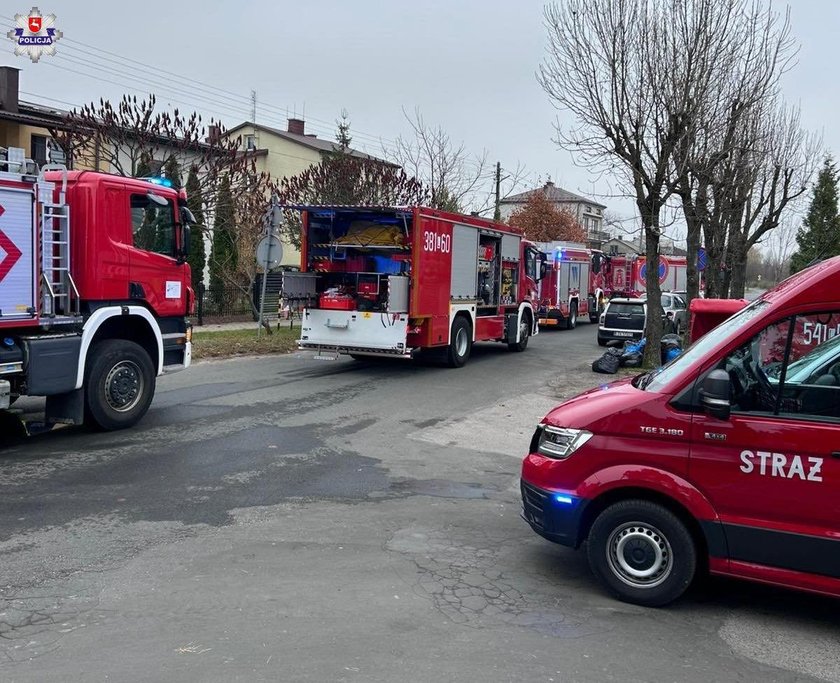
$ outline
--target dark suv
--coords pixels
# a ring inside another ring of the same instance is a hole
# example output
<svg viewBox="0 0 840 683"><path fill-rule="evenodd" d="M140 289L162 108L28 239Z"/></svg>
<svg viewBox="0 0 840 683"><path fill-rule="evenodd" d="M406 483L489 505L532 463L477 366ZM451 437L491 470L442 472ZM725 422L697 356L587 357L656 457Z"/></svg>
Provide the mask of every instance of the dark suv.
<svg viewBox="0 0 840 683"><path fill-rule="evenodd" d="M609 301L605 310L600 316L597 337L599 346L605 346L611 342L623 342L627 340L637 340L643 338L646 318L646 303L643 299L633 298L616 298Z"/></svg>

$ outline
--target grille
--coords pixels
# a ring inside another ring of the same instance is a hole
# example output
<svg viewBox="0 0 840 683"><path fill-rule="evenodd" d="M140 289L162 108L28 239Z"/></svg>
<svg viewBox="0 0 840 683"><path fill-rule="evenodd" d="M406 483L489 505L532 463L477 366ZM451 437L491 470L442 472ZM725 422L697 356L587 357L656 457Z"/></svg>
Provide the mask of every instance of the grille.
<svg viewBox="0 0 840 683"><path fill-rule="evenodd" d="M531 524L541 530L544 528L544 504L547 494L539 489L521 480L521 489L523 505L523 514L526 520Z"/></svg>

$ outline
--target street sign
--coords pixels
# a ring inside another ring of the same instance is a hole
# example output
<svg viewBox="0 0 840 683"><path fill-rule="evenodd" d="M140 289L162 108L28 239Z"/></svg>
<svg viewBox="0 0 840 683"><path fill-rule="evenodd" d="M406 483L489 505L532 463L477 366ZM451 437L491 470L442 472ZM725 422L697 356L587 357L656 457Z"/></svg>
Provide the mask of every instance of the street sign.
<svg viewBox="0 0 840 683"><path fill-rule="evenodd" d="M267 235L259 242L256 252L256 261L267 270L276 267L282 261L283 255L283 249L281 241L276 235Z"/></svg>
<svg viewBox="0 0 840 683"><path fill-rule="evenodd" d="M707 265L707 257L706 252L704 248L699 248L697 255L697 270L703 272Z"/></svg>

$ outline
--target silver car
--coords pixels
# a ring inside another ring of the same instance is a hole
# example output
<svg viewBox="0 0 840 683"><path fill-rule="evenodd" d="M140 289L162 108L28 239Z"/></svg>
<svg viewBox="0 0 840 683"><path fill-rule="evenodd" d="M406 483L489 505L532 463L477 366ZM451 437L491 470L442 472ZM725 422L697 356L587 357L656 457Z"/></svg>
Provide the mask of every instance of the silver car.
<svg viewBox="0 0 840 683"><path fill-rule="evenodd" d="M688 323L688 310L684 299L674 292L663 292L661 295L661 305L666 318L669 312L672 314L676 333L680 334L687 329Z"/></svg>

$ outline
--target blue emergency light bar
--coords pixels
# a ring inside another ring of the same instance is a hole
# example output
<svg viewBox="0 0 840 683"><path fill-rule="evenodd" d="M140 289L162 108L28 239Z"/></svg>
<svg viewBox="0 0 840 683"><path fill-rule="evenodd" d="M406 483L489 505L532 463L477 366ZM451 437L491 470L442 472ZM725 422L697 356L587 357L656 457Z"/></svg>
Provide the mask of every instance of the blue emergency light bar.
<svg viewBox="0 0 840 683"><path fill-rule="evenodd" d="M165 187L172 188L173 184L171 180L167 178L163 177L147 177L142 179L151 183Z"/></svg>

